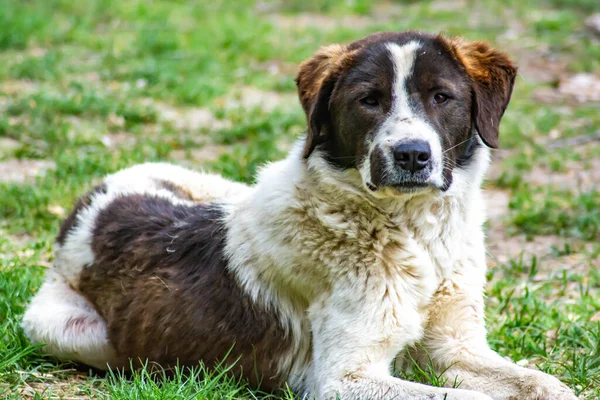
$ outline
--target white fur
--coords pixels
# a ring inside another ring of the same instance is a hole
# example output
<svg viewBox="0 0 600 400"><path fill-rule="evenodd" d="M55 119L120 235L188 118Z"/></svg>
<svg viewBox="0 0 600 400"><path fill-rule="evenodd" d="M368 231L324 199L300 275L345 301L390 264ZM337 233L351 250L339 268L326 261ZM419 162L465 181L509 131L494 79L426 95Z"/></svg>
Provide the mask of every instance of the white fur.
<svg viewBox="0 0 600 400"><path fill-rule="evenodd" d="M71 360L81 362L100 369L107 369L107 365L115 359L115 353L108 340L107 331L105 322L86 299L70 287L63 277L51 270L47 273L45 282L31 302L23 318L22 325L26 334L32 342L45 345L43 350L61 360ZM79 320L78 324L73 324L73 320Z"/></svg>

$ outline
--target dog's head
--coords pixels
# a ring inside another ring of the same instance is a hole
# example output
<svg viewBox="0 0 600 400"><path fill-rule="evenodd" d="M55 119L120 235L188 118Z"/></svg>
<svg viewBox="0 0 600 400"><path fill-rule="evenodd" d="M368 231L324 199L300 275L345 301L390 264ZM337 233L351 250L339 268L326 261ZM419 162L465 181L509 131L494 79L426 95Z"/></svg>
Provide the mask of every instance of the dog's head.
<svg viewBox="0 0 600 400"><path fill-rule="evenodd" d="M338 168L355 168L359 170L365 188L371 192L412 193L431 186L445 192L451 187L455 170L468 167L470 161L483 143L492 148L498 147L499 124L510 99L517 70L506 55L493 49L485 42L469 42L416 32L392 33L377 33L348 45L335 45L324 47L300 66L296 81L300 99L308 120L308 130L304 152L306 159L318 148L330 164Z"/></svg>

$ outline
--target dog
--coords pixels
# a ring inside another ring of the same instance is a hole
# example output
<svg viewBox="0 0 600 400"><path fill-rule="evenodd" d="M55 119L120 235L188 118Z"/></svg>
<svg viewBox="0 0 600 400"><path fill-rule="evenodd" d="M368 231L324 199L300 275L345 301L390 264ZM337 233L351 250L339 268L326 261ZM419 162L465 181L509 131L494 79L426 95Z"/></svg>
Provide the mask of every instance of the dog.
<svg viewBox="0 0 600 400"><path fill-rule="evenodd" d="M486 341L483 293L485 283L484 206L480 187L489 162L489 148L499 147L499 124L511 97L517 70L507 55L486 44L411 31L377 33L350 44L326 46L300 65L296 80L300 102L306 114L308 130L283 160L264 166L252 187L167 164L143 164L113 174L80 199L62 226L56 242L54 266L23 317L23 328L33 343L44 343L46 352L60 359L77 361L100 369L134 367L147 360L163 365L233 365L231 371L254 387L269 391L287 385L301 397L325 399L575 399L575 394L555 377L516 365L491 350ZM450 385L460 381L459 388L439 388L394 378L392 363L402 368L408 355L418 362L429 359Z"/></svg>

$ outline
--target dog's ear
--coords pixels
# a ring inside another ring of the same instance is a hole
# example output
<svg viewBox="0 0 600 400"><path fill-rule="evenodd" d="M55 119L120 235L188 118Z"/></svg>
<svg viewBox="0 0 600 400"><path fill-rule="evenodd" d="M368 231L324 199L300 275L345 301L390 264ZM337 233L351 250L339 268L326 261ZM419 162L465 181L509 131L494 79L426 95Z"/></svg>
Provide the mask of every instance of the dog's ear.
<svg viewBox="0 0 600 400"><path fill-rule="evenodd" d="M457 59L461 61L472 81L473 87L473 103L472 114L475 127L484 143L491 148L497 148L499 143L499 124L510 100L515 80L517 69L506 54L493 49L486 42L467 42L457 38L448 39L452 51Z"/></svg>
<svg viewBox="0 0 600 400"><path fill-rule="evenodd" d="M349 59L349 53L346 46L336 44L322 48L311 57L300 65L298 74L296 78L296 83L301 104L307 116L308 127L307 136L303 157L307 158L318 144L323 143L327 138L327 132L323 132L325 126L329 121L329 101L338 78L346 66Z"/></svg>

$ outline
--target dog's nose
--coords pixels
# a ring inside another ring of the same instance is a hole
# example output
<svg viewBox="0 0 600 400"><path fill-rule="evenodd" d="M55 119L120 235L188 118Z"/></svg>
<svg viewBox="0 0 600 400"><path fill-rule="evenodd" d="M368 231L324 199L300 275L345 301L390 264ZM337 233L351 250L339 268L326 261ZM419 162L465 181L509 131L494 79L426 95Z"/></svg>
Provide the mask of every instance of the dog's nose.
<svg viewBox="0 0 600 400"><path fill-rule="evenodd" d="M431 150L429 145L427 142L419 140L420 141L413 141L401 143L393 147L392 151L393 151L394 158L397 164L403 169L414 173L423 169L428 165L431 158Z"/></svg>

